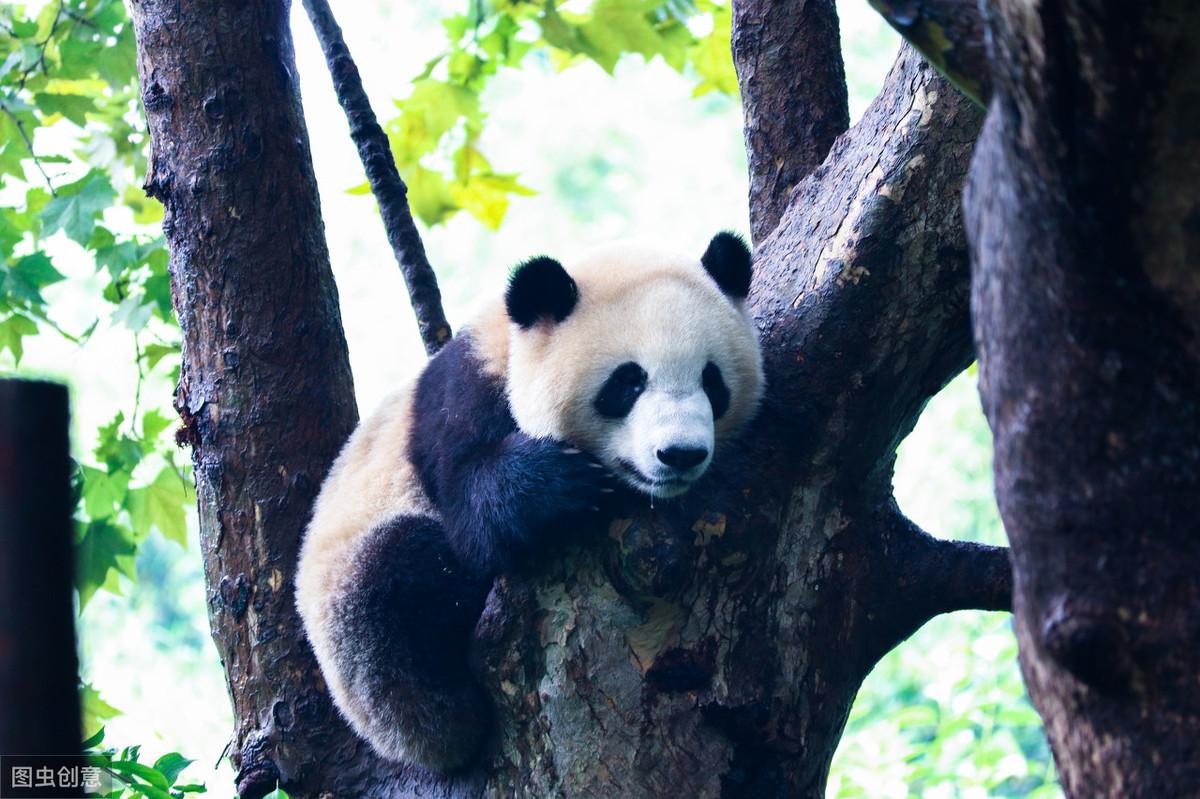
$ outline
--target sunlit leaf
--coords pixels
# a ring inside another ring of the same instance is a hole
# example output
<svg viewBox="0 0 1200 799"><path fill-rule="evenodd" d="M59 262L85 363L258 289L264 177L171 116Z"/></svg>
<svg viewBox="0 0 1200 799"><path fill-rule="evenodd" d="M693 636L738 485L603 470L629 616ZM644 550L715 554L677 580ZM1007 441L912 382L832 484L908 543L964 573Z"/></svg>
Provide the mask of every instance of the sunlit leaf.
<svg viewBox="0 0 1200 799"><path fill-rule="evenodd" d="M95 731L90 738L86 740L81 748L85 750L98 746L104 739L104 729L103 722L121 715L121 711L103 699L99 691L90 684L84 682L80 687L80 694L84 732Z"/></svg>
<svg viewBox="0 0 1200 799"><path fill-rule="evenodd" d="M61 229L72 239L81 244L87 244L100 214L112 204L114 193L111 183L103 173L93 172L81 180L60 188L57 196L48 203L41 215L45 234L50 234Z"/></svg>
<svg viewBox="0 0 1200 799"><path fill-rule="evenodd" d="M162 756L155 761L153 768L164 776L168 786L173 786L177 780L180 773L189 765L196 761L184 757L177 752L172 752Z"/></svg>
<svg viewBox="0 0 1200 799"><path fill-rule="evenodd" d="M30 319L20 314L13 314L0 322L0 352L7 350L12 353L15 362L19 364L24 354L23 342L24 338L38 334L37 325Z"/></svg>
<svg viewBox="0 0 1200 799"><path fill-rule="evenodd" d="M156 528L168 539L186 547L187 531L185 507L190 499L187 485L174 467L166 466L159 472L153 483L145 487L131 489L126 503L133 529L139 538L144 537L152 527Z"/></svg>

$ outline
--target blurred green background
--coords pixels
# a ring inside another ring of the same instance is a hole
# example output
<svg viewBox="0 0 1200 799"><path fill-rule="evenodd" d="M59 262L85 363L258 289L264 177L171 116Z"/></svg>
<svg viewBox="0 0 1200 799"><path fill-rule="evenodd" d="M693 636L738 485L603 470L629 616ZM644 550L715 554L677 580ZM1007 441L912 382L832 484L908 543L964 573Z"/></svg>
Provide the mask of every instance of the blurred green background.
<svg viewBox="0 0 1200 799"><path fill-rule="evenodd" d="M7 59L0 71L0 127L8 125L0 156L0 232L7 295L0 296L0 368L66 380L73 389L75 439L81 470L81 556L93 574L81 579L81 646L91 727L106 726L106 745L141 745L148 758L176 750L194 759L185 781L207 783L210 795L231 796L232 774L222 758L233 726L222 671L209 635L194 512L185 489L188 457L171 449L169 420L178 338L162 302L166 268L151 209L143 207L137 189L145 142L129 85L133 68L128 26L114 0L82 0L75 12L106 32L94 38L86 27L54 42L71 19L56 2L3 3ZM698 253L717 229L747 227L745 162L738 101L728 90L728 39L721 40L722 3L690 6L710 23L698 22L686 65L628 55L613 64L594 52L574 59L540 51L489 78L467 117L465 137L476 166L462 167L460 147L442 167L445 175L466 169L470 181L451 192L423 151L411 153L410 181L427 217L446 216L456 203L467 209L422 229L453 323L460 326L479 302L500 290L510 265L536 252L564 255L616 238L652 239L666 247ZM828 797L964 799L1060 796L1041 725L1023 690L1009 615L962 611L930 623L880 663L858 697L830 779ZM357 189L364 177L307 20L297 6L293 17L301 86L360 407L367 412L396 384L414 374L424 360L402 284L370 198ZM935 536L1004 543L991 489L990 436L980 412L973 371L960 376L933 400L900 451L894 485L900 506ZM455 34L450 4L360 1L334 5L378 113L403 127L417 117L409 83ZM866 109L893 60L900 41L861 0L839 1L853 120ZM76 212L87 197L104 195L91 223L113 235L53 223L46 209ZM64 74L73 46L94 62L85 75ZM20 118L48 173L44 182L27 157ZM31 319L39 332L13 336L16 317ZM96 95L85 112L61 98ZM60 199L36 194L45 181L59 187Z"/></svg>

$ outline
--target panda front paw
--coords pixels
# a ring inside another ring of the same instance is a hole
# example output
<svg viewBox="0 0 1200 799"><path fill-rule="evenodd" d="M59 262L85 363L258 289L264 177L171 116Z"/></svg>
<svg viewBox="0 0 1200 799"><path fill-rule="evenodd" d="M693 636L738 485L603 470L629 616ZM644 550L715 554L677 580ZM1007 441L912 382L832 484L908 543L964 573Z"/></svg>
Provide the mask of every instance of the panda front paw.
<svg viewBox="0 0 1200 799"><path fill-rule="evenodd" d="M595 456L568 443L547 438L527 438L519 444L522 451L519 456L525 478L522 482L523 527L530 538L537 538L555 528L577 523L602 514L620 486L616 478Z"/></svg>

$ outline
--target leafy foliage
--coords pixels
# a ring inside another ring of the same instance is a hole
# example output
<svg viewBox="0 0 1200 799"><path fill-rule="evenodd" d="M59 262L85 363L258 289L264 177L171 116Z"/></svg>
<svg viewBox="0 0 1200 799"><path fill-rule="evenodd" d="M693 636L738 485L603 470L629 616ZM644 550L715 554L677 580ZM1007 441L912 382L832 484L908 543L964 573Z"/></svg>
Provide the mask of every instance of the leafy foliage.
<svg viewBox="0 0 1200 799"><path fill-rule="evenodd" d="M697 97L712 90L735 94L737 85L729 49L731 13L729 3L712 0L595 0L586 5L553 1L539 3L517 0L475 0L469 13L451 15L442 20L446 36L444 49L428 61L406 98L395 102L400 113L385 125L398 167L409 188L409 198L414 214L428 225L437 224L464 210L491 229L500 227L512 196L532 194L515 173L495 170L482 150L481 138L486 120L481 97L490 80L504 67L516 68L534 56L561 70L583 62L593 62L611 74L624 55L636 55L648 60L660 58L673 69L695 77ZM350 190L356 193L369 193L365 183Z"/></svg>
<svg viewBox="0 0 1200 799"><path fill-rule="evenodd" d="M129 331L141 376L154 369L167 376L177 369L178 331L172 314L166 249L151 227L161 216L161 208L135 188L135 176L145 170L144 136L139 116L133 33L121 0L57 1L0 7L0 112L0 189L7 201L0 209L0 356L19 366L31 336L60 335L84 348L101 325ZM119 590L121 575L133 580L136 546L153 528L183 545L186 535L187 471L176 463L167 431L167 409L142 409L136 396L131 409L115 409L110 423L98 429L93 454L77 468L79 569L77 582L82 608L98 589ZM56 321L47 295L66 280L97 287L95 317L74 331Z"/></svg>
<svg viewBox="0 0 1200 799"><path fill-rule="evenodd" d="M183 799L190 794L207 793L204 784L179 782L180 775L193 761L176 752L165 753L151 764L141 762L141 747L134 745L119 750L112 748L101 748L106 731L102 728L83 743L82 748L93 764L101 767L112 777L114 790L104 795L110 799Z"/></svg>

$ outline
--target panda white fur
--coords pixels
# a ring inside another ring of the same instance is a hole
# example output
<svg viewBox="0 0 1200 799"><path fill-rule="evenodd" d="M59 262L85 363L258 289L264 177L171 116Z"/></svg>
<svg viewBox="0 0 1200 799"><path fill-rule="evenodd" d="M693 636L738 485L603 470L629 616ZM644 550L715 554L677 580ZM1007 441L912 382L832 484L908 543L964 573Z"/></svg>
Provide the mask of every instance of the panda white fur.
<svg viewBox="0 0 1200 799"><path fill-rule="evenodd" d="M298 607L333 700L349 722L383 757L446 772L470 764L488 731L489 706L468 671L467 650L493 578L552 537L588 522L619 490L666 498L681 494L708 469L716 445L740 429L756 411L764 384L757 336L744 304L751 278L751 255L740 237L721 232L699 261L639 251L608 251L565 268L549 258L535 258L515 269L504 299L433 357L415 384L391 396L350 438L321 489L301 552L296 586Z"/></svg>

